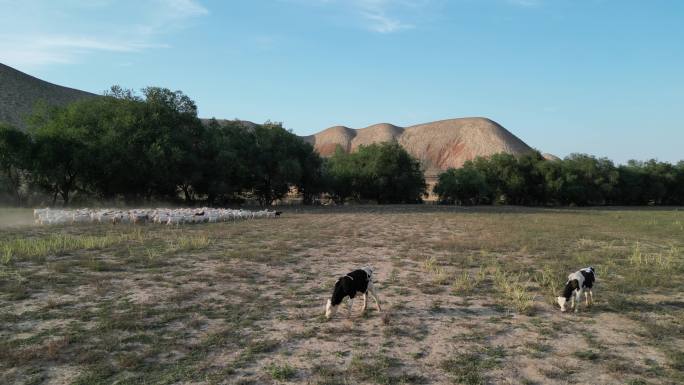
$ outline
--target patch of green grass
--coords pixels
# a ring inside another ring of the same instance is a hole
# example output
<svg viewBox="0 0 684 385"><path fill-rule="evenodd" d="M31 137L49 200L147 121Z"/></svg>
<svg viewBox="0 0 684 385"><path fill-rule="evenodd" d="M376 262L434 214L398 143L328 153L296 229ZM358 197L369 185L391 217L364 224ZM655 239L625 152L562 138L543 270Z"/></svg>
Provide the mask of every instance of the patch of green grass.
<svg viewBox="0 0 684 385"><path fill-rule="evenodd" d="M294 378L296 374L296 369L288 364L286 363L281 365L273 363L265 366L265 371L269 374L272 379L279 381L286 381Z"/></svg>
<svg viewBox="0 0 684 385"><path fill-rule="evenodd" d="M385 385L398 384L421 384L426 382L425 378L419 375L411 374L403 372L398 375L392 374L401 368L402 364L398 359L384 355L379 354L371 357L357 355L353 356L347 372L357 383L362 382L368 382Z"/></svg>
<svg viewBox="0 0 684 385"><path fill-rule="evenodd" d="M476 273L477 274L472 275L466 269L459 275L455 278L452 284L452 290L454 294L467 295L471 294L475 289L479 287L486 278L486 272L485 268L481 266Z"/></svg>
<svg viewBox="0 0 684 385"><path fill-rule="evenodd" d="M531 354L534 358L542 358L553 350L552 346L541 342L529 342L525 344L526 348L530 350Z"/></svg>
<svg viewBox="0 0 684 385"><path fill-rule="evenodd" d="M648 384L645 380L637 378L638 379L630 379L626 381L626 385L646 385Z"/></svg>
<svg viewBox="0 0 684 385"><path fill-rule="evenodd" d="M446 285L450 283L452 279L451 275L448 272L445 267L441 266L437 260L433 255L432 257L428 258L423 261L423 267L426 272L431 275L433 283L437 285Z"/></svg>
<svg viewBox="0 0 684 385"><path fill-rule="evenodd" d="M580 351L576 351L572 354L576 357L582 360L591 361L595 361L599 360L600 357L598 353L592 350L582 350Z"/></svg>
<svg viewBox="0 0 684 385"><path fill-rule="evenodd" d="M670 362L670 367L671 367L676 370L684 372L684 351L670 351L667 355Z"/></svg>
<svg viewBox="0 0 684 385"><path fill-rule="evenodd" d="M320 385L349 385L357 383L347 378L347 372L333 366L327 366L318 364L313 367L311 372L312 376L313 383Z"/></svg>
<svg viewBox="0 0 684 385"><path fill-rule="evenodd" d="M1 260L5 265L14 260L31 259L38 259L43 258L49 255L60 255L77 250L86 250L101 249L124 241L129 238L127 234L85 235L74 235L58 233L59 234L52 234L46 237L32 238L17 238L0 241Z"/></svg>
<svg viewBox="0 0 684 385"><path fill-rule="evenodd" d="M172 250L181 251L185 251L200 250L205 248L209 246L211 242L210 238L206 235L192 235L190 236L181 236L176 239L172 244Z"/></svg>
<svg viewBox="0 0 684 385"><path fill-rule="evenodd" d="M505 304L510 304L517 312L525 314L530 314L533 309L533 295L528 292L526 281L521 274L515 274L504 271L501 267L496 267L493 273L493 280L496 290L502 295L505 300Z"/></svg>
<svg viewBox="0 0 684 385"><path fill-rule="evenodd" d="M502 360L505 356L505 349L501 346L495 347L488 347L478 352L472 352L461 354L449 359L443 360L440 364L440 368L450 375L459 383L469 385L479 385L487 383L486 375L486 371L494 368L500 365Z"/></svg>

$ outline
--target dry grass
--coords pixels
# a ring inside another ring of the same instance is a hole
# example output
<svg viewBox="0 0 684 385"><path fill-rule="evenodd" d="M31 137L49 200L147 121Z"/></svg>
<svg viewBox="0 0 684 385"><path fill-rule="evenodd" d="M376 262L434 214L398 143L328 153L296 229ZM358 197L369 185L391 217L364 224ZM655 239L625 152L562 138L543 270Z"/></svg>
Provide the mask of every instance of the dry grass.
<svg viewBox="0 0 684 385"><path fill-rule="evenodd" d="M0 230L0 383L148 384L207 383L409 384L414 383L534 383L671 384L684 382L684 297L680 289L684 283L684 212L673 210L550 210L507 208L461 208L429 206L367 207L289 210L278 220L196 225L173 228L152 225L126 226L6 227ZM372 299L364 316L356 300L352 321L347 320L344 306L333 321L325 321L322 308L336 278L354 268L369 264L375 266L383 313L377 314ZM581 306L578 314L560 314L553 301L569 273L588 264L596 268L598 275L594 307Z"/></svg>

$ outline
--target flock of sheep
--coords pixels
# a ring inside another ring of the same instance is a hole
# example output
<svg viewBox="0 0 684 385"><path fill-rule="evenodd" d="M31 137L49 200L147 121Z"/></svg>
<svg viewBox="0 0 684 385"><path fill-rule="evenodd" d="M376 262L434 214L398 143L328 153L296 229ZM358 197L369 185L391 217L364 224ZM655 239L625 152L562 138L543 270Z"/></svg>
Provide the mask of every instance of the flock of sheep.
<svg viewBox="0 0 684 385"><path fill-rule="evenodd" d="M86 209L64 210L47 208L34 210L34 218L36 223L42 225L85 223L121 223L125 224L152 223L175 225L194 223L210 223L261 218L275 218L280 212L265 210L257 211L210 208L178 208L174 209L166 208L121 210L117 209Z"/></svg>

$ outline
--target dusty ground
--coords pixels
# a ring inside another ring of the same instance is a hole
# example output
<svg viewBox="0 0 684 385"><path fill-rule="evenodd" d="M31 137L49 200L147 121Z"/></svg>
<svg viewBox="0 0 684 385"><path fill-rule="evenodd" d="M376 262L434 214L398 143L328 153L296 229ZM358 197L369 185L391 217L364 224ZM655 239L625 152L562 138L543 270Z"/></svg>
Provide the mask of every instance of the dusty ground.
<svg viewBox="0 0 684 385"><path fill-rule="evenodd" d="M281 219L166 228L152 225L131 226L0 227L0 383L57 384L302 383L306 384L483 383L510 384L672 384L684 382L684 210L543 210L539 209L369 206L338 209L287 210ZM366 264L374 265L383 312L379 315L372 303L364 316L358 300L351 320L343 310L330 322L323 319L324 304L337 277ZM593 264L598 274L594 305L575 314L560 313L551 299L570 271Z"/></svg>

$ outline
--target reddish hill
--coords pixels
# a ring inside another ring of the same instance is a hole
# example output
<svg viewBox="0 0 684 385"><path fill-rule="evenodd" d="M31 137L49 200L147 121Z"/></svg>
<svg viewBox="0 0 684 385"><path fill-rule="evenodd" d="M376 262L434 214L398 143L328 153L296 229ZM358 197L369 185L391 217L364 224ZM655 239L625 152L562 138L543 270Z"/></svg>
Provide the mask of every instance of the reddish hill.
<svg viewBox="0 0 684 385"><path fill-rule="evenodd" d="M312 144L322 156L331 156L339 144L345 151L354 151L358 146L395 140L423 164L428 175L453 167L460 167L466 161L479 156L488 156L498 153L508 153L517 155L532 150L528 145L497 123L489 119L476 117L444 120L404 128L385 123L371 126L357 130L342 126L332 127L310 136L302 138Z"/></svg>

